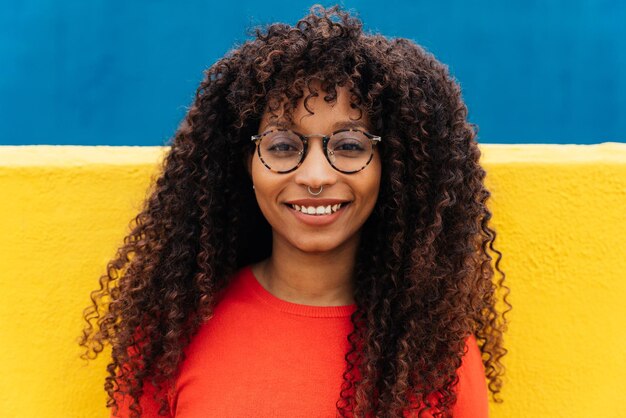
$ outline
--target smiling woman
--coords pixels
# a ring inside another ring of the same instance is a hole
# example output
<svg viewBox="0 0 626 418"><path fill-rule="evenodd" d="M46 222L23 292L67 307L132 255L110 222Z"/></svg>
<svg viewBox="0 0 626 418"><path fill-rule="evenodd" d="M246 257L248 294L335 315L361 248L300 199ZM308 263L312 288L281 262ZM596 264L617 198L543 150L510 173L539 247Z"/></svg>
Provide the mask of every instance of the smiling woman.
<svg viewBox="0 0 626 418"><path fill-rule="evenodd" d="M338 8L315 8L294 26L274 23L212 66L197 91L196 98L176 134L158 180L116 258L111 261L84 315L87 322L82 341L87 357L94 357L109 343L113 350L105 385L114 416L227 417L335 417L487 417L489 390L496 398L501 388L504 314L496 309L498 290L504 290L503 305L510 309L503 277L495 283L490 252L497 233L487 225L490 217L479 150L458 88L443 65L413 42L363 33L360 21Z"/></svg>
<svg viewBox="0 0 626 418"><path fill-rule="evenodd" d="M249 156L248 165L260 210L273 230L272 257L253 267L258 279L280 296L285 294L281 287L300 289L306 293L314 291L316 297L311 304L323 304L327 285L331 291L340 286L345 293L341 299L352 301L352 294L350 285L353 272L346 266L353 266L359 241L359 232L375 206L380 186L381 166L380 155L364 131L338 131L338 127L352 126L367 127L369 122L366 116L361 117L357 125L352 119L359 118L359 112L350 107L350 90L346 87L336 88L336 100L331 103L319 98L320 83L315 83L306 92L308 111L304 106L304 97L300 101L292 116L294 122L291 128L308 136L305 143L296 134L284 135L284 130L273 143L289 144L289 136L297 138L293 147L297 159L293 160L290 156L266 156L271 152L264 142L273 139L266 135L257 142L257 152ZM367 154L358 149L355 156L343 156L351 151L341 151L346 144L357 143L367 144ZM259 132L265 132L277 117L268 111L262 116ZM275 164L291 158L293 171L278 173L272 170ZM336 168L337 163L343 168L353 162L343 160L356 160L360 170L346 174ZM271 168L262 163L271 159ZM330 137L315 132L333 133ZM318 277L327 277L328 281L321 281ZM319 190L314 196L310 189ZM275 155L287 151L274 151ZM278 265L275 260L285 260ZM338 298L334 291L332 297Z"/></svg>

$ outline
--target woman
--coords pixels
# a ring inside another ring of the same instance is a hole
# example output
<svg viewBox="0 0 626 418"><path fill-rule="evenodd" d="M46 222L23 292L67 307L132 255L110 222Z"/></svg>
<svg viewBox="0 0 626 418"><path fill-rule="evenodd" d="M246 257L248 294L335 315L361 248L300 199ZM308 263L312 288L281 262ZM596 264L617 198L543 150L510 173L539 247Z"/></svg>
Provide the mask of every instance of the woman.
<svg viewBox="0 0 626 418"><path fill-rule="evenodd" d="M274 23L212 66L197 91L195 100L175 135L161 175L130 233L92 295L93 305L84 312L87 324L81 343L93 358L109 343L113 349L105 386L115 416L237 417L418 416L486 417L488 388L496 400L501 387L504 319L495 307L498 289L508 292L501 279L495 286L489 251L497 234L487 225L490 218L474 129L468 122L459 89L442 64L411 41L363 34L360 21L338 8L315 8L293 27Z"/></svg>

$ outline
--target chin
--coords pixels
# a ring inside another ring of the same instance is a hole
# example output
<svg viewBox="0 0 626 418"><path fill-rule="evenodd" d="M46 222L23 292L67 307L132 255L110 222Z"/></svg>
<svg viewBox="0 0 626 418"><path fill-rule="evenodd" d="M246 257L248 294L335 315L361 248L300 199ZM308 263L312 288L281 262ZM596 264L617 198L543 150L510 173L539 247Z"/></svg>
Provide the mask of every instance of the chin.
<svg viewBox="0 0 626 418"><path fill-rule="evenodd" d="M302 252L309 253L318 253L331 251L337 249L343 243L334 238L327 236L314 236L314 234L303 234L296 237L285 236L285 240L288 245Z"/></svg>
<svg viewBox="0 0 626 418"><path fill-rule="evenodd" d="M307 253L318 253L329 252L338 248L340 245L334 245L328 242L321 243L309 243L295 246L299 251Z"/></svg>

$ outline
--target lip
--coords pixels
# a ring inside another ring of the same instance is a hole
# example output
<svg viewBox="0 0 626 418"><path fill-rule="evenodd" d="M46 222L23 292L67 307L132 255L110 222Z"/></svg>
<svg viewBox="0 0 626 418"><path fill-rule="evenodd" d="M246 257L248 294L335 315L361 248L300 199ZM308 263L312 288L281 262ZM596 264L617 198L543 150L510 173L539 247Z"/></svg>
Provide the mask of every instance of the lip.
<svg viewBox="0 0 626 418"><path fill-rule="evenodd" d="M313 226L324 226L330 224L334 222L344 213L346 209L352 202L341 206L341 208L336 212L332 213L329 215L311 215L305 214L291 207L290 204L285 204L288 210L300 221L308 225ZM317 207L322 201L321 199L317 201Z"/></svg>
<svg viewBox="0 0 626 418"><path fill-rule="evenodd" d="M346 202L350 203L352 201L345 199L323 198L317 199L313 199L307 198L305 199L301 199L293 200L285 202L287 204L293 204L301 206L305 206L309 207L310 206L323 206L334 205L340 203L346 203Z"/></svg>

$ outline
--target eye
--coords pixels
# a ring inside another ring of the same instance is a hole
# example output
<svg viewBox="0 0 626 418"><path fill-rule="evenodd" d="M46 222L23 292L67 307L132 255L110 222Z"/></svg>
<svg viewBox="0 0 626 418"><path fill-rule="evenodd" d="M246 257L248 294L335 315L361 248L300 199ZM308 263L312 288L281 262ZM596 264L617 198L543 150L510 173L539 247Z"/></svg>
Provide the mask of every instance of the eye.
<svg viewBox="0 0 626 418"><path fill-rule="evenodd" d="M342 142L335 147L334 150L339 151L360 151L364 149L362 144L359 142Z"/></svg>
<svg viewBox="0 0 626 418"><path fill-rule="evenodd" d="M287 130L276 130L278 131L269 132L263 139L261 143L263 150L269 153L279 154L296 153L300 152L302 147L302 143L299 137L291 131Z"/></svg>
<svg viewBox="0 0 626 418"><path fill-rule="evenodd" d="M285 152L290 151L300 151L288 142L277 142L273 144L267 149L270 151L281 151Z"/></svg>

